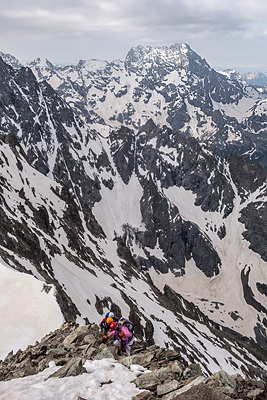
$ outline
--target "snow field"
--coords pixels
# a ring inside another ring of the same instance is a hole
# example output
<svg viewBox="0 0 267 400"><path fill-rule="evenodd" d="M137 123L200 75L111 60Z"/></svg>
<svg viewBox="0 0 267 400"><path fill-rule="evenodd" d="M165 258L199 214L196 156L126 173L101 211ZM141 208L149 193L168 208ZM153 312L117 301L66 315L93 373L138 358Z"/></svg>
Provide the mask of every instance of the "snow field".
<svg viewBox="0 0 267 400"><path fill-rule="evenodd" d="M50 375L56 372L60 367L56 367L54 363L50 362L50 367L38 374L5 382L0 382L0 396L1 400L27 400L31 399L38 400L76 400L79 396L87 399L96 400L130 400L139 393L141 392L132 381L139 375L146 371L143 367L135 365L131 366L131 370L129 370L121 364L112 359L105 359L93 361L86 360L84 366L88 372L75 377L59 378L51 378L47 379Z"/></svg>

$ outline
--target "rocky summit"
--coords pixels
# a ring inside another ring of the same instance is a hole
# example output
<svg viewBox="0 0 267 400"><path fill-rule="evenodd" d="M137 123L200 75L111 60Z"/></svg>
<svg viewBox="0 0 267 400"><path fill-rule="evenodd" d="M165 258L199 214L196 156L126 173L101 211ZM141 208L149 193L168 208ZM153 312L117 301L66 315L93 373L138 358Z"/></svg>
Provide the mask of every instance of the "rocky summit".
<svg viewBox="0 0 267 400"><path fill-rule="evenodd" d="M53 361L59 369L46 379L56 377L60 378L80 375L88 372L83 366L86 360L100 360L104 358L111 358L128 368L132 365L137 364L143 367L143 371L133 382L141 391L133 400L154 400L158 399L167 400L228 400L232 399L257 400L266 399L267 395L266 381L253 379L236 374L231 376L222 369L211 375L203 375L199 364L185 363L181 357L179 350L169 350L155 345L147 346L145 342L136 341L132 348L131 356L127 357L123 354L118 357L112 342L102 343L102 335L97 324L88 324L80 327L73 323L64 323L61 328L48 334L38 342L30 346L24 351L19 350L16 354L10 353L0 364L0 380L4 381L36 374L49 367L49 363ZM101 382L101 386L111 384L112 380L108 382ZM81 396L76 399L81 400Z"/></svg>

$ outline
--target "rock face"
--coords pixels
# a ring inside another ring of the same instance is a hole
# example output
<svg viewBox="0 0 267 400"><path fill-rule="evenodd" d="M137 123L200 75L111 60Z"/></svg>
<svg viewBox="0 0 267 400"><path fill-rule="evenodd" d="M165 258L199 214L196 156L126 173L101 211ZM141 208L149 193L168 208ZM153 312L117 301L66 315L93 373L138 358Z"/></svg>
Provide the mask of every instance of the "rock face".
<svg viewBox="0 0 267 400"><path fill-rule="evenodd" d="M56 377L60 378L80 375L87 372L83 366L86 360L98 360L105 357L113 358L128 368L134 363L143 366L146 371L135 379L134 383L141 391L135 398L135 400L145 399L150 400L157 399L170 400L179 399L190 400L211 399L215 400L244 399L254 399L261 400L266 399L267 392L266 381L245 378L239 375L231 376L221 370L210 376L203 375L200 366L196 364L185 364L178 351L164 349L154 345L147 347L145 343L137 341L132 349L131 357L117 356L112 343L101 344L101 334L97 325L91 324L79 327L73 323L64 323L60 329L50 333L33 346L29 346L24 352L20 350L15 354L10 353L0 364L0 380L4 381L36 374L48 367L51 360L60 368L47 378Z"/></svg>
<svg viewBox="0 0 267 400"><path fill-rule="evenodd" d="M24 67L18 70L14 70L0 59L1 92L0 99L0 116L1 120L0 127L1 132L17 136L26 153L30 163L42 173L49 176L55 180L62 183L69 189L77 195L86 197L89 204L88 196L93 201L99 200L97 190L97 182L90 180L89 176L85 177L83 164L84 158L79 159L78 154L81 147L90 145L89 141L93 136L88 127L85 127L81 120L77 119L70 107L66 104L46 82L38 83L30 68ZM79 181L79 187L71 184L75 181ZM86 187L85 193L79 193ZM88 158L91 152L88 148ZM73 166L73 156L76 160ZM81 184L86 181L86 185Z"/></svg>

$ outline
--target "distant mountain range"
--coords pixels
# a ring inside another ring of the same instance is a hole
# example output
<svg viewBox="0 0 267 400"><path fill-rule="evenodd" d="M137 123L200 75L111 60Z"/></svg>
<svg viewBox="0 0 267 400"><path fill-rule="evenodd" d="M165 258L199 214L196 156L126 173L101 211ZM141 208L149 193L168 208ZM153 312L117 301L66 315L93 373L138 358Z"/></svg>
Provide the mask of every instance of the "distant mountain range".
<svg viewBox="0 0 267 400"><path fill-rule="evenodd" d="M124 125L136 131L151 118L159 126L165 125L187 136L194 137L201 142L207 144L222 154L228 155L233 152L246 156L249 160L258 162L265 167L267 163L266 156L267 94L261 92L247 83L247 78L235 72L218 73L203 59L186 44L177 44L170 47L146 47L138 46L130 50L124 61L109 62L96 60L82 60L76 65L62 67L54 65L45 59L37 59L28 64L38 81L47 81L84 121L103 135L108 135L110 131ZM8 54L7 61L16 67L20 64Z"/></svg>
<svg viewBox="0 0 267 400"><path fill-rule="evenodd" d="M267 363L267 254L266 250L267 184L265 169L251 160L258 160L265 166L266 156L266 117L267 97L245 82L215 71L186 44L177 44L168 48L137 47L130 50L124 62L81 61L77 66L57 67L45 60L38 59L26 66L15 68L0 59L0 160L1 164L0 219L0 255L6 266L31 275L55 288L56 298L65 320L98 322L107 310L129 317L135 324L137 337L145 339L148 343L179 348L184 358L199 362L205 370L211 372L227 365L232 372L261 376ZM248 161L239 154L246 154ZM262 358L255 356L262 351Z"/></svg>

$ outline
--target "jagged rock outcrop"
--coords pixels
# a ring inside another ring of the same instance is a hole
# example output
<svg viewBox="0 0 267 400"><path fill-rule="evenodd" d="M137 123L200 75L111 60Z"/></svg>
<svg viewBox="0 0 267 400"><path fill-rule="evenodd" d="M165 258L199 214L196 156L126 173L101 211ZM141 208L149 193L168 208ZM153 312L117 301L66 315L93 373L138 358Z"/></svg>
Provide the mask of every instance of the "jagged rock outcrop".
<svg viewBox="0 0 267 400"><path fill-rule="evenodd" d="M10 353L0 364L0 380L4 381L36 374L48 367L51 361L61 368L47 378L56 377L61 378L83 374L87 372L83 365L86 360L99 360L103 358L113 358L128 368L133 364L139 364L149 371L140 375L134 381L135 385L142 391L134 400L150 400L154 399L171 400L197 400L202 399L217 400L242 399L261 400L266 399L267 391L266 381L255 380L238 375L232 376L221 370L210 376L203 375L200 366L196 364L187 364L180 356L179 351L164 349L154 345L147 347L145 342L137 342L133 347L131 357L117 356L112 342L106 344L102 343L98 325L90 324L80 327L73 323L64 323L61 328L48 334L39 342L23 351L19 350L16 354Z"/></svg>

